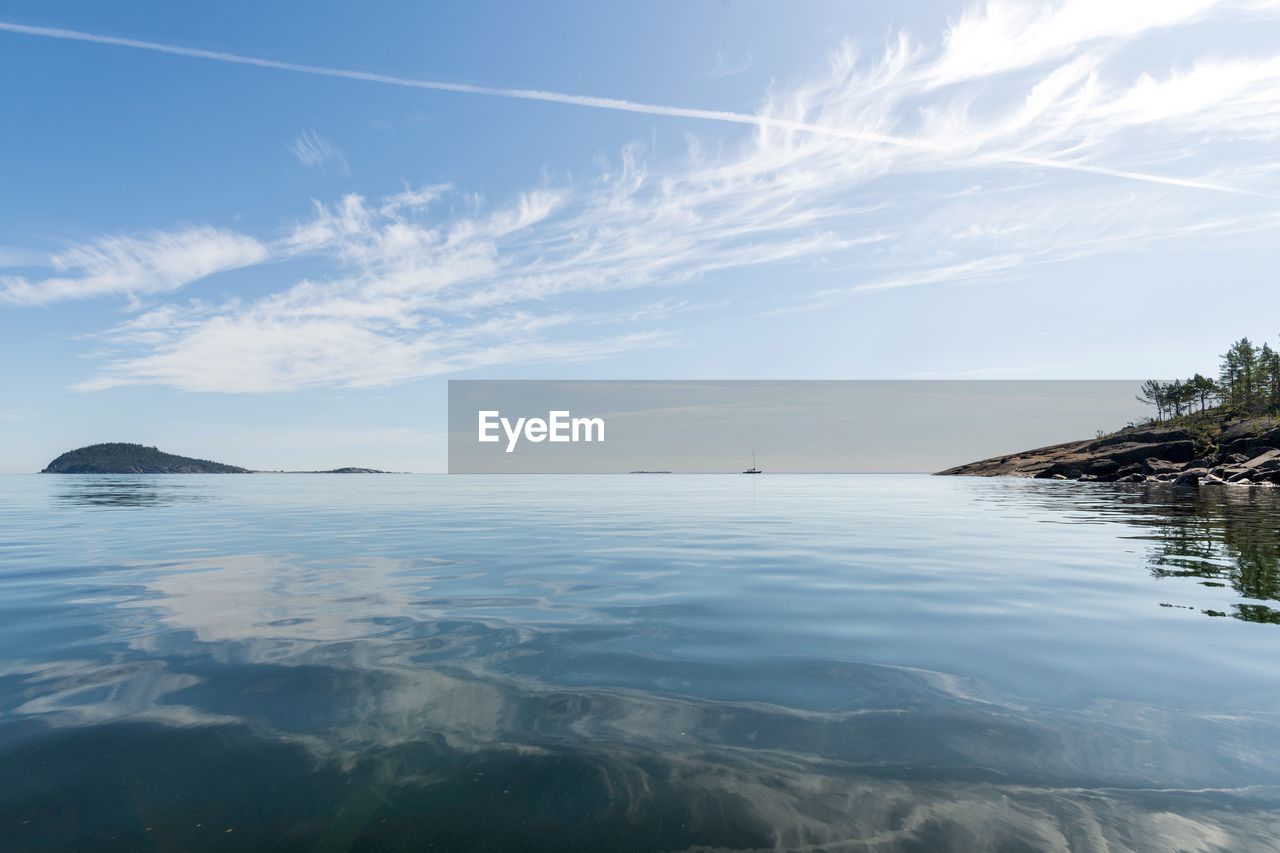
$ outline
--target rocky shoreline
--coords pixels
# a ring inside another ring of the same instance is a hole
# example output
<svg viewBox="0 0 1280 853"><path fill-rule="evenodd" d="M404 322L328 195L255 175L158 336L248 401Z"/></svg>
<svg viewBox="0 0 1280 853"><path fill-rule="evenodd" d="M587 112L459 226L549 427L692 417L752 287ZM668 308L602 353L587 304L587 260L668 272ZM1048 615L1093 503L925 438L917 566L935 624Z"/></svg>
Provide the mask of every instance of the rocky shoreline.
<svg viewBox="0 0 1280 853"><path fill-rule="evenodd" d="M1070 442L974 462L937 472L949 476L1002 476L1104 483L1164 482L1187 487L1206 485L1261 486L1280 486L1280 421L1263 417L1206 424L1202 419L1190 427L1162 426L1129 429L1088 441Z"/></svg>

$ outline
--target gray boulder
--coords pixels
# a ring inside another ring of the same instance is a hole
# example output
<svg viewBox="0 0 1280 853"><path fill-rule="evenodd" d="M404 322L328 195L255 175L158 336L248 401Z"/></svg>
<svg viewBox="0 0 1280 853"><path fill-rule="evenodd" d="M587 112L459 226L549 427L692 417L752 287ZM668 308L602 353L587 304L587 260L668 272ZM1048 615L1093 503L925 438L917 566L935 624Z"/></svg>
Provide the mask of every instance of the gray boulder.
<svg viewBox="0 0 1280 853"><path fill-rule="evenodd" d="M1079 480L1085 473L1074 465L1062 462L1056 462L1046 468L1035 475L1036 479L1062 479Z"/></svg>
<svg viewBox="0 0 1280 853"><path fill-rule="evenodd" d="M1128 443L1112 445L1098 451L1097 457L1114 461L1122 466L1129 463L1140 462L1151 458L1178 463L1178 467L1196 457L1194 443L1189 440L1180 440L1160 443Z"/></svg>
<svg viewBox="0 0 1280 853"><path fill-rule="evenodd" d="M1239 422L1222 432L1221 437L1222 442L1232 442L1240 439L1256 437L1280 431L1274 428L1275 424L1271 418L1250 418Z"/></svg>
<svg viewBox="0 0 1280 853"><path fill-rule="evenodd" d="M1146 474L1159 475L1178 472L1181 470L1182 466L1176 463L1155 457L1145 458L1143 465L1143 469Z"/></svg>
<svg viewBox="0 0 1280 853"><path fill-rule="evenodd" d="M1280 459L1280 449L1269 449L1252 456L1243 466L1256 469L1267 465Z"/></svg>
<svg viewBox="0 0 1280 853"><path fill-rule="evenodd" d="M1197 468L1181 472L1173 481L1175 487L1192 487L1199 486L1201 481L1208 473L1207 469L1203 468Z"/></svg>
<svg viewBox="0 0 1280 853"><path fill-rule="evenodd" d="M1275 443L1256 437L1246 437L1229 443L1223 446L1223 452L1229 454L1242 454L1249 458L1275 448Z"/></svg>

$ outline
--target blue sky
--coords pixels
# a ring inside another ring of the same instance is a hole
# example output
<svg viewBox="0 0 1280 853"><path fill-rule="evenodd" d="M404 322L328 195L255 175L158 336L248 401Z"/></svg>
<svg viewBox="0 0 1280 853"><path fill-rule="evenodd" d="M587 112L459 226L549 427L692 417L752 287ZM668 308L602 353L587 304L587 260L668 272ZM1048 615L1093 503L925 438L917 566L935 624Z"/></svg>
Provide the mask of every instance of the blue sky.
<svg viewBox="0 0 1280 853"><path fill-rule="evenodd" d="M1061 0L1055 3L733 3L595 4L213 4L8 2L0 6L0 193L0 395L0 471L35 471L61 450L103 440L131 440L253 467L359 465L429 471L445 467L445 381L450 378L1127 378L1206 371L1235 336L1274 340L1279 329L1280 3L1273 0Z"/></svg>

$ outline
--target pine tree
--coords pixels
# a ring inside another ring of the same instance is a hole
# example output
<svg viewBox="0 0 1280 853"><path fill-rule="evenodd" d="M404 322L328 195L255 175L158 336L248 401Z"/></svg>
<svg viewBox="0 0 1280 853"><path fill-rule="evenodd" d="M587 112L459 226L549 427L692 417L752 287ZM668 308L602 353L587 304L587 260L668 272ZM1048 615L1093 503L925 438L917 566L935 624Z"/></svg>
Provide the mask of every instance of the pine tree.
<svg viewBox="0 0 1280 853"><path fill-rule="evenodd" d="M1221 356L1220 379L1225 392L1226 401L1233 406L1239 405L1241 399L1240 384L1240 377L1241 373L1236 346L1234 344L1226 353Z"/></svg>
<svg viewBox="0 0 1280 853"><path fill-rule="evenodd" d="M1166 383L1153 379L1144 380L1136 400L1155 407L1157 421L1198 411L1203 412L1217 405L1229 406L1240 413L1280 412L1280 352L1265 342L1258 348L1245 336L1233 343L1221 357L1218 381L1198 373L1187 379Z"/></svg>
<svg viewBox="0 0 1280 853"><path fill-rule="evenodd" d="M1200 404L1200 411L1204 411L1207 407L1209 398L1215 395L1218 391L1218 386L1214 381L1198 373L1196 373L1188 382Z"/></svg>
<svg viewBox="0 0 1280 853"><path fill-rule="evenodd" d="M1183 414L1183 410L1186 400L1185 388L1184 383L1180 380L1176 380L1167 386L1167 391L1169 403L1173 410L1175 416L1179 417Z"/></svg>
<svg viewBox="0 0 1280 853"><path fill-rule="evenodd" d="M1164 401L1164 392L1162 383L1154 379L1149 379L1144 382L1136 399L1145 404L1155 406L1157 413L1157 421L1163 421L1165 408Z"/></svg>
<svg viewBox="0 0 1280 853"><path fill-rule="evenodd" d="M1239 379L1242 390L1242 403L1246 409L1253 410L1258 399L1258 380L1259 374L1257 360L1257 350L1246 336L1240 339L1234 346L1236 352L1240 375Z"/></svg>
<svg viewBox="0 0 1280 853"><path fill-rule="evenodd" d="M1273 409L1280 406L1280 353L1270 348L1268 344L1264 343L1259 353L1259 370L1262 377L1260 385L1267 409Z"/></svg>

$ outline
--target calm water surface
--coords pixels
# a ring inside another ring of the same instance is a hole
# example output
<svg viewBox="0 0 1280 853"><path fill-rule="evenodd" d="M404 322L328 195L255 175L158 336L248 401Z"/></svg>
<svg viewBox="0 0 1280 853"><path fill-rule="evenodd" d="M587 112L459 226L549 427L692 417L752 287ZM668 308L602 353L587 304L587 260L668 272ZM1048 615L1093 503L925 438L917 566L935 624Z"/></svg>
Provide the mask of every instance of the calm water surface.
<svg viewBox="0 0 1280 853"><path fill-rule="evenodd" d="M497 477L256 475L250 476L0 476L0 849L13 850L803 849L808 850L1280 850L1280 500L1276 493L906 476Z"/></svg>

